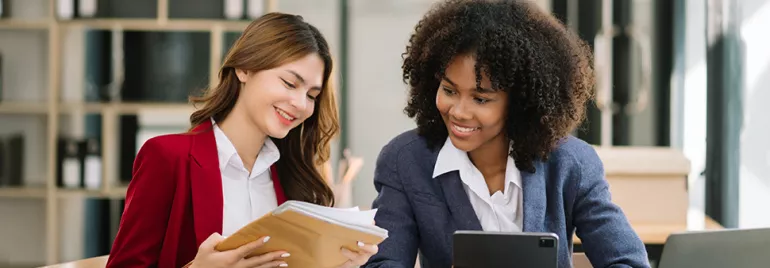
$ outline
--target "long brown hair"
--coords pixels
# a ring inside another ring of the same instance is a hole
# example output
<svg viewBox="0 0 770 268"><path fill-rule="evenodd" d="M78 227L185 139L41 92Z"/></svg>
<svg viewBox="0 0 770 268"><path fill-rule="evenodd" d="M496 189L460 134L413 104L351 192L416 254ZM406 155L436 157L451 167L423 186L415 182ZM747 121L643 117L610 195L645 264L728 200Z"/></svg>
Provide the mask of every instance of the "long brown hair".
<svg viewBox="0 0 770 268"><path fill-rule="evenodd" d="M318 29L308 23L300 16L273 12L265 15L252 22L245 30L229 51L219 72L219 82L216 87L208 89L202 97L191 97L192 103L202 103L203 107L190 115L190 121L193 128L211 118L219 122L229 115L235 104L240 92L240 83L234 70L239 69L255 72L275 68L284 64L301 58L311 53L317 53L324 62L324 72L322 90L316 101L317 105L312 115L299 126L291 130L284 139L273 139L280 152L281 157L276 166L280 181L288 199L304 201L322 205L333 206L334 202L333 192L324 180L317 167L329 159L330 151L330 141L339 132L339 122L334 91L329 82L332 70L332 60L327 42Z"/></svg>

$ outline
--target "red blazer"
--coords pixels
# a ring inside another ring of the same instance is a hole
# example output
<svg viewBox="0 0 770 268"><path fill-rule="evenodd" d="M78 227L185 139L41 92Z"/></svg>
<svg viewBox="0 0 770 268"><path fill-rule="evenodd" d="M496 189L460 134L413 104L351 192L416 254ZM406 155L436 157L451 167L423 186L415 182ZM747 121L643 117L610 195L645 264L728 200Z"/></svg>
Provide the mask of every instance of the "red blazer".
<svg viewBox="0 0 770 268"><path fill-rule="evenodd" d="M214 232L221 233L223 216L223 194L216 142L211 122L207 121L188 133L158 136L148 140L141 148L136 157L133 168L133 176L127 190L125 206L118 232L111 250L107 266L111 268L124 267L181 267L193 260L201 243ZM282 204L286 199L273 166L271 171L278 203Z"/></svg>

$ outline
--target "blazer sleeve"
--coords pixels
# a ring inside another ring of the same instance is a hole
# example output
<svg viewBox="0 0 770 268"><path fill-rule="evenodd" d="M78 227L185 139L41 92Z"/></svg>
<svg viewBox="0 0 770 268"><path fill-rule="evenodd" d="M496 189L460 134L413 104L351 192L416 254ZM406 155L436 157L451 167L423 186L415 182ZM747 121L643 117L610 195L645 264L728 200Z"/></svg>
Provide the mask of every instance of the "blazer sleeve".
<svg viewBox="0 0 770 268"><path fill-rule="evenodd" d="M587 153L580 157L579 171L572 173L579 176L576 180L578 184L573 213L577 236L580 237L585 252L594 267L627 268L625 267L642 268L650 267L648 256L644 244L632 228L621 208L612 202L608 184L605 178L603 164L593 148L587 149Z"/></svg>
<svg viewBox="0 0 770 268"><path fill-rule="evenodd" d="M375 224L389 231L388 237L379 246L379 252L370 258L369 262L361 267L368 268L411 268L415 266L419 236L411 206L404 191L404 187L396 167L397 153L393 152L386 145L377 160L374 177L374 185L378 195L373 202L373 208L378 209L375 219Z"/></svg>
<svg viewBox="0 0 770 268"><path fill-rule="evenodd" d="M117 235L114 241L106 267L111 268L140 267L156 267L159 257L170 214L175 185L173 166L174 161L158 139L150 139L141 147L135 159L132 174L132 179L127 190L125 205Z"/></svg>

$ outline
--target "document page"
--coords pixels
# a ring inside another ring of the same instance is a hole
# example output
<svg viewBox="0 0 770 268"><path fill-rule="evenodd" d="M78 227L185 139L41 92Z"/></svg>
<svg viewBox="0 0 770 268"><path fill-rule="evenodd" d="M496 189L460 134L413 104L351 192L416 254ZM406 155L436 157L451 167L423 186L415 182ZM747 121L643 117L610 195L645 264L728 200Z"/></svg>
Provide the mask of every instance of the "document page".
<svg viewBox="0 0 770 268"><path fill-rule="evenodd" d="M296 211L322 220L350 228L384 237L387 237L387 231L373 224L377 209L362 211L357 208L337 208L322 206L310 203L297 201L288 201L275 209L275 214L279 214L285 211L290 210Z"/></svg>

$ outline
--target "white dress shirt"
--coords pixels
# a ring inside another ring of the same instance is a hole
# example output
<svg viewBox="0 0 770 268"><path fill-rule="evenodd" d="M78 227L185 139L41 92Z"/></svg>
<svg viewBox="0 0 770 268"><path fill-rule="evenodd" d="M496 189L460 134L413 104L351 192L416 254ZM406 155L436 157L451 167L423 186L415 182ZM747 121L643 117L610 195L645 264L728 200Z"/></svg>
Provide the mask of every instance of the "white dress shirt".
<svg viewBox="0 0 770 268"><path fill-rule="evenodd" d="M217 147L219 164L222 180L224 202L223 215L222 236L229 236L244 226L276 208L277 204L276 196L271 176L270 167L281 157L278 149L268 136L265 141L251 170L245 168L242 160L232 143L218 125L214 124L214 133Z"/></svg>
<svg viewBox="0 0 770 268"><path fill-rule="evenodd" d="M471 204L484 231L511 232L521 232L523 219L521 177L520 173L512 157L508 156L505 172L505 182L503 192L498 191L491 195L483 175L473 164L470 160L467 153L456 148L448 137L438 156L434 169L433 178L451 171L458 171Z"/></svg>

